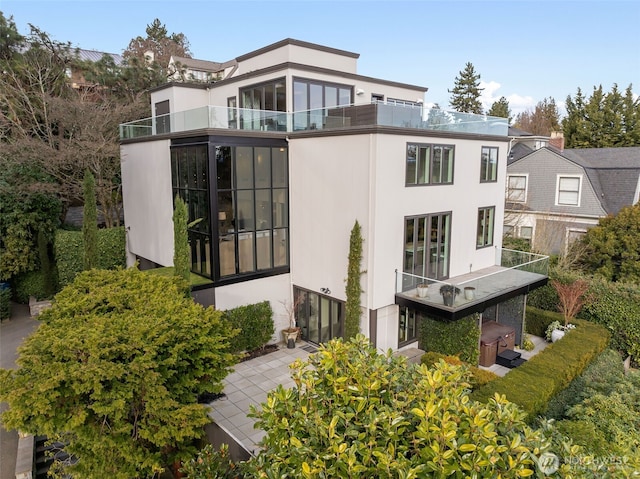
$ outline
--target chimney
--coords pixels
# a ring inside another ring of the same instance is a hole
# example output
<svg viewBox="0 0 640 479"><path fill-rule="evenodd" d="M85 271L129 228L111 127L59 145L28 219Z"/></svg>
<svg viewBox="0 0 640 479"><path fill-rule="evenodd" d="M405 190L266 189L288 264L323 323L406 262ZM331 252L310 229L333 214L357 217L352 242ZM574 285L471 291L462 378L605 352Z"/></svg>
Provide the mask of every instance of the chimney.
<svg viewBox="0 0 640 479"><path fill-rule="evenodd" d="M551 146L563 152L564 148L564 137L562 132L551 132L551 138L550 136L549 146Z"/></svg>

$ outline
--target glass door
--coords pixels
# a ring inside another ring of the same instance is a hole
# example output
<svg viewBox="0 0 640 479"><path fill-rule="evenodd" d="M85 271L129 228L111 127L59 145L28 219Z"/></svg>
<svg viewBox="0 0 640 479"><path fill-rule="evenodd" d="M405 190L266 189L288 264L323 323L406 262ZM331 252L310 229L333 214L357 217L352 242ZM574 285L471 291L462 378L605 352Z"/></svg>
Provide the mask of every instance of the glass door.
<svg viewBox="0 0 640 479"><path fill-rule="evenodd" d="M303 340L318 344L326 342L334 338L343 336L344 326L343 327L344 320L343 315L344 303L324 295L321 295L310 291L306 291L295 287L294 292L296 307L296 318L297 324L301 329L301 335Z"/></svg>

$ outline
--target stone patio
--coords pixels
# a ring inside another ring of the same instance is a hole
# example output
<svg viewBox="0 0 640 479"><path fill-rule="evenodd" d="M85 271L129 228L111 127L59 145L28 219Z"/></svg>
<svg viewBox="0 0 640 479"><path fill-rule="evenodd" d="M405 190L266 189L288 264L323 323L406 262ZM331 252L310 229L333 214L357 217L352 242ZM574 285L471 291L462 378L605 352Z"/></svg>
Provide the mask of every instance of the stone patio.
<svg viewBox="0 0 640 479"><path fill-rule="evenodd" d="M521 353L521 357L528 360L537 354L545 348L549 343L543 338L536 336L528 335L529 338L533 343L535 347L532 351L527 351L516 347L514 350L517 352ZM491 371L501 377L508 373L512 369L496 364L492 364L494 365L487 367L479 366L479 368Z"/></svg>

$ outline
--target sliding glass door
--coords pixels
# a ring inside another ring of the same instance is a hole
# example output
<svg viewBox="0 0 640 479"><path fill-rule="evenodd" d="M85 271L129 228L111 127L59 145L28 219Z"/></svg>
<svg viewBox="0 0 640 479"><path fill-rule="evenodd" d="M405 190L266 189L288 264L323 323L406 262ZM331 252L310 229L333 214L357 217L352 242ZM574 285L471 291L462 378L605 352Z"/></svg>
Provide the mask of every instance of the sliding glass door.
<svg viewBox="0 0 640 479"><path fill-rule="evenodd" d="M449 274L451 223L451 213L432 214L405 218L405 246L403 271L416 276L441 280L447 279ZM419 278L405 277L405 288L414 287L417 283L421 282Z"/></svg>

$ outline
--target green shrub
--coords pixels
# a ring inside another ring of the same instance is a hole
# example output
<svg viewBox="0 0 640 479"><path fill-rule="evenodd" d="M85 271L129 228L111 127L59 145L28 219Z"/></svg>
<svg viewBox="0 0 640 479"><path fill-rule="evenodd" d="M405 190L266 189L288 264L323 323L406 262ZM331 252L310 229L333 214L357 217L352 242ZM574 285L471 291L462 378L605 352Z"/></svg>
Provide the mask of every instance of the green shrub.
<svg viewBox="0 0 640 479"><path fill-rule="evenodd" d="M526 316L525 325L526 333L532 334L532 335L544 338L546 330L551 323L555 321L561 321L563 325L563 318L557 313L536 308L527 305L526 312Z"/></svg>
<svg viewBox="0 0 640 479"><path fill-rule="evenodd" d="M548 346L542 351L522 365L500 378L473 392L472 397L484 403L497 393L506 395L507 399L521 406L531 420L546 410L551 399L574 380L609 344L609 334L603 327L583 320L574 320L577 328L569 332L559 341Z"/></svg>
<svg viewBox="0 0 640 479"><path fill-rule="evenodd" d="M421 348L427 351L433 351L448 355L458 356L463 361L470 364L477 365L479 356L479 350L478 346L480 337L480 330L478 326L478 318L475 314L456 321L447 322L426 317L422 317L420 333L420 342Z"/></svg>
<svg viewBox="0 0 640 479"><path fill-rule="evenodd" d="M635 363L640 363L640 288L637 284L614 283L601 279L595 279L590 280L590 287L588 292L589 300L583 307L578 317L600 324L606 328L612 335L611 347L625 356L630 355Z"/></svg>
<svg viewBox="0 0 640 479"><path fill-rule="evenodd" d="M264 302L237 307L229 310L223 311L223 318L231 324L233 328L241 329L239 334L230 340L230 348L232 352L251 351L264 347L270 340L275 330L273 319L273 311L268 301L262 301Z"/></svg>
<svg viewBox="0 0 640 479"><path fill-rule="evenodd" d="M421 358L421 364L423 364L430 368L435 366L441 359L448 364L456 366L462 365L467 368L470 374L469 381L473 390L482 386L500 377L490 371L482 369L476 366L462 362L459 357L446 355L432 351L427 351Z"/></svg>
<svg viewBox="0 0 640 479"><path fill-rule="evenodd" d="M144 270L145 273L153 274L161 276L168 277L177 276L174 271L174 267L170 266L166 267L163 267ZM190 275L190 285L192 286L208 285L213 283L211 279L199 275L195 273L191 272Z"/></svg>
<svg viewBox="0 0 640 479"><path fill-rule="evenodd" d="M83 235L82 231L56 230L54 249L59 285L63 287L72 282L77 274L84 270L84 258ZM115 269L119 267L126 267L126 258L125 231L124 227L98 229L98 248L99 254L98 265L99 269Z"/></svg>
<svg viewBox="0 0 640 479"><path fill-rule="evenodd" d="M14 289L14 299L19 303L24 304L28 304L31 296L35 297L36 300L52 299L52 295L47 293L47 283L44 272L39 270L18 275L13 281Z"/></svg>
<svg viewBox="0 0 640 479"><path fill-rule="evenodd" d="M575 405L587 398L597 394L609 395L614 391L618 383L622 382L624 378L624 368L620 356L616 351L608 349L601 354L587 367L583 373L572 381L567 388L563 390L552 399L545 414L546 417L558 420L564 418L566 412L570 407Z"/></svg>
<svg viewBox="0 0 640 479"><path fill-rule="evenodd" d="M9 319L11 315L11 289L7 287L3 287L0 291L0 321L2 320Z"/></svg>
<svg viewBox="0 0 640 479"><path fill-rule="evenodd" d="M210 443L198 452L197 457L185 462L181 470L185 475L185 479L235 479L237 476L234 470L235 466L231 460L227 444L222 444L219 450L216 450Z"/></svg>

